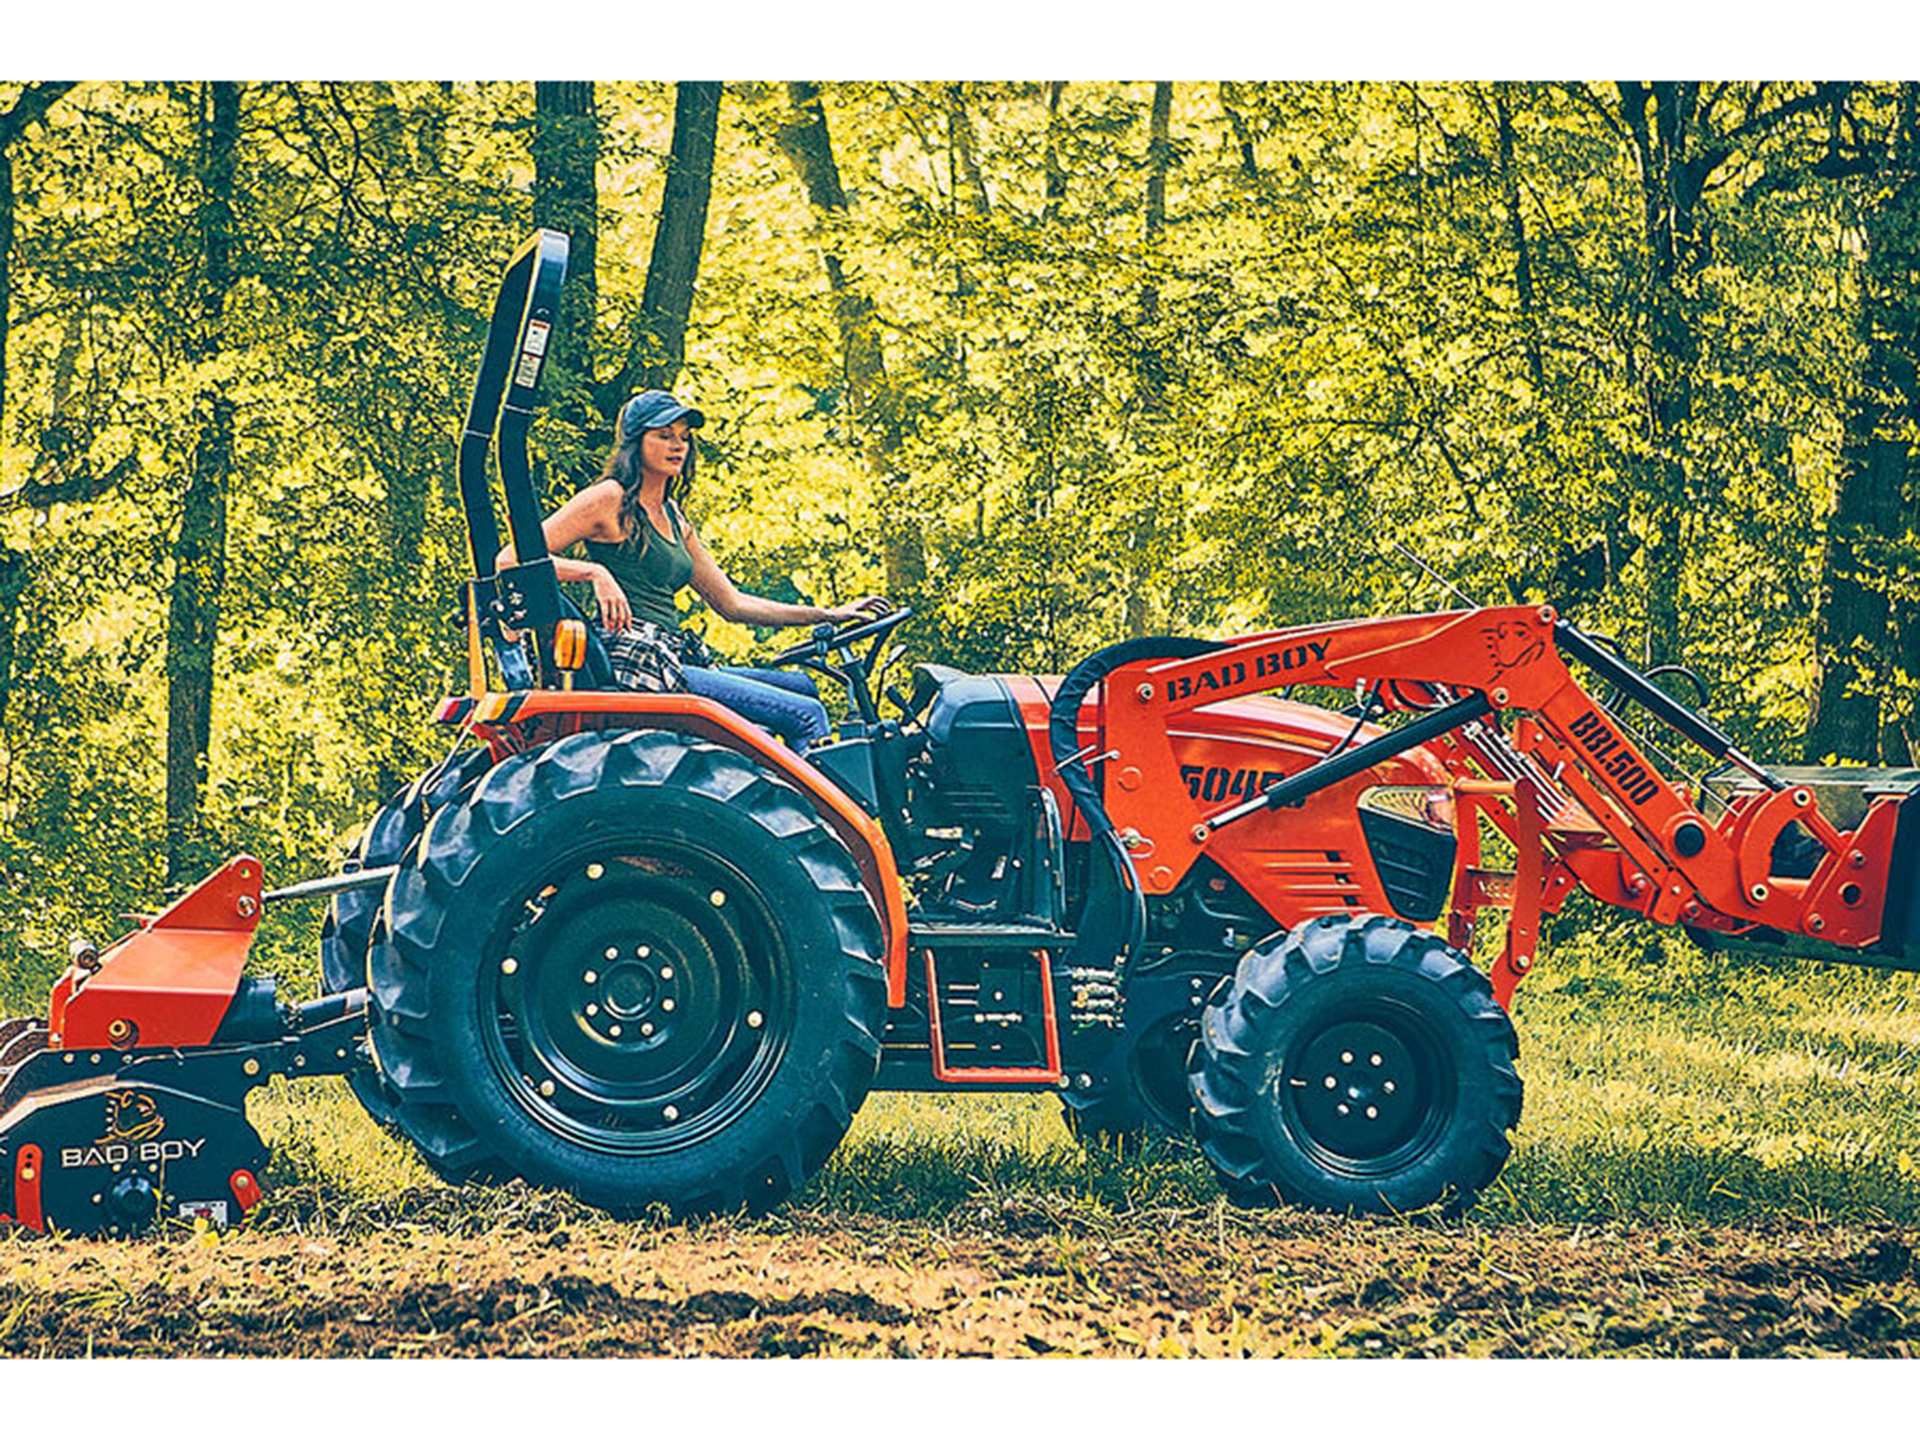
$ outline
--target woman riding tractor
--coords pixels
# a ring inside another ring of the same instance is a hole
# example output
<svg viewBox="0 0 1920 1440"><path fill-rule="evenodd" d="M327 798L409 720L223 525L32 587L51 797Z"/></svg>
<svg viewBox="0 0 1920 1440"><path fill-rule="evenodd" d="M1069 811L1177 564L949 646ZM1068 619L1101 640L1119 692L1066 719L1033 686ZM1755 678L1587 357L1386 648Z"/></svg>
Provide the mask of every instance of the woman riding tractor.
<svg viewBox="0 0 1920 1440"><path fill-rule="evenodd" d="M597 481L573 497L542 524L558 579L591 583L616 682L623 689L655 692L684 691L710 698L778 735L802 753L830 735L829 720L811 679L801 673L723 665L700 637L682 627L675 597L688 584L718 615L730 621L769 627L864 621L891 611L889 601L874 595L838 608L791 604L741 592L705 547L681 506L697 468L693 431L704 424L704 414L658 389L632 395L619 412L616 442ZM566 558L564 552L584 542L587 560ZM497 560L502 568L515 562L509 545Z"/></svg>

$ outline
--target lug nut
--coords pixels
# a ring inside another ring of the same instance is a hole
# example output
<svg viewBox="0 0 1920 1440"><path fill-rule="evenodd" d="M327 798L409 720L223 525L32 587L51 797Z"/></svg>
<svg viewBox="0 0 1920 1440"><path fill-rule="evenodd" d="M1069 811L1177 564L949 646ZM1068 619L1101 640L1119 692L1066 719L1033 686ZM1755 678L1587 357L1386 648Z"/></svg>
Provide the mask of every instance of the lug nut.
<svg viewBox="0 0 1920 1440"><path fill-rule="evenodd" d="M1327 1075L1324 1082L1325 1088L1332 1089L1336 1088L1337 1084L1336 1078L1332 1075Z"/></svg>
<svg viewBox="0 0 1920 1440"><path fill-rule="evenodd" d="M1378 1118L1378 1109L1374 1106L1367 1106L1365 1113L1367 1119L1373 1120Z"/></svg>
<svg viewBox="0 0 1920 1440"><path fill-rule="evenodd" d="M660 978L664 981L671 981L674 977L674 971L672 966L668 965L661 967L660 973Z"/></svg>
<svg viewBox="0 0 1920 1440"><path fill-rule="evenodd" d="M599 862L592 862L585 869L586 878L590 880L599 880L604 874L604 866Z"/></svg>
<svg viewBox="0 0 1920 1440"><path fill-rule="evenodd" d="M1395 1081L1389 1080L1384 1082L1383 1088L1386 1093L1394 1093L1396 1089Z"/></svg>
<svg viewBox="0 0 1920 1440"><path fill-rule="evenodd" d="M762 1013L757 1011L750 1011L746 1017L746 1023L749 1028L760 1028L764 1022Z"/></svg>
<svg viewBox="0 0 1920 1440"><path fill-rule="evenodd" d="M623 1033L621 1024L614 1024L609 1027L609 1035L613 1038L619 1038Z"/></svg>
<svg viewBox="0 0 1920 1440"><path fill-rule="evenodd" d="M556 1086L552 1080L543 1080L539 1086L539 1093L544 1097L552 1097L556 1091Z"/></svg>
<svg viewBox="0 0 1920 1440"><path fill-rule="evenodd" d="M642 1036L651 1036L654 1032L654 1025L650 1022L644 1022L640 1027Z"/></svg>
<svg viewBox="0 0 1920 1440"><path fill-rule="evenodd" d="M593 1017L599 1013L599 1007L594 1003L589 1003L585 1008L585 1014L589 1017Z"/></svg>
<svg viewBox="0 0 1920 1440"><path fill-rule="evenodd" d="M605 951L605 959L610 962L618 959L618 951L616 947L609 946Z"/></svg>
<svg viewBox="0 0 1920 1440"><path fill-rule="evenodd" d="M650 946L642 945L637 947L636 954L638 958L644 959L650 957Z"/></svg>
<svg viewBox="0 0 1920 1440"><path fill-rule="evenodd" d="M662 999L661 1006L662 1010L669 1013L675 1009L675 1001L671 998Z"/></svg>
<svg viewBox="0 0 1920 1440"><path fill-rule="evenodd" d="M663 1111L663 1116L668 1122L676 1121L679 1117L680 1112L676 1106L672 1105L667 1105Z"/></svg>
<svg viewBox="0 0 1920 1440"><path fill-rule="evenodd" d="M717 908L724 905L726 898L724 891L716 889L710 893L709 899L712 906Z"/></svg>
<svg viewBox="0 0 1920 1440"><path fill-rule="evenodd" d="M597 984L599 978L596 971L588 970L583 974L583 983L590 986Z"/></svg>
<svg viewBox="0 0 1920 1440"><path fill-rule="evenodd" d="M516 959L509 957L502 961L500 967L501 973L510 976L517 972L518 964Z"/></svg>
<svg viewBox="0 0 1920 1440"><path fill-rule="evenodd" d="M1382 1056L1378 1053L1370 1055L1370 1064L1375 1067L1381 1066L1383 1062Z"/></svg>
<svg viewBox="0 0 1920 1440"><path fill-rule="evenodd" d="M1349 1051L1343 1051L1341 1057L1341 1063L1346 1064L1352 1064L1354 1059L1353 1053Z"/></svg>

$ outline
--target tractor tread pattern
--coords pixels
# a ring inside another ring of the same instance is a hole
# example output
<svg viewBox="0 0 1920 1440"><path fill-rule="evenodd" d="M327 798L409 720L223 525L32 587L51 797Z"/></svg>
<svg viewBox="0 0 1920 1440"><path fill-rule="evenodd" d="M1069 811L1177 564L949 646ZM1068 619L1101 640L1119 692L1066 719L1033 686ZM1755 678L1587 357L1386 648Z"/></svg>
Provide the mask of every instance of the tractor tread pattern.
<svg viewBox="0 0 1920 1440"><path fill-rule="evenodd" d="M1484 1047L1484 1071L1492 1080L1489 1106L1471 1119L1478 1134L1464 1147L1460 1172L1449 1177L1451 1192L1391 1202L1380 1196L1352 1208L1384 1211L1416 1208L1445 1198L1460 1209L1497 1176L1512 1151L1508 1133L1520 1120L1524 1086L1514 1066L1519 1046L1511 1019L1493 998L1490 982L1440 937L1394 917L1375 915L1325 915L1272 938L1245 955L1231 983L1210 1001L1189 1065L1197 1137L1232 1200L1249 1205L1280 1201L1309 1206L1322 1204L1271 1172L1254 1127L1254 1111L1265 1076L1263 1031L1271 1016L1318 979L1353 967L1390 967L1424 976L1450 998Z"/></svg>
<svg viewBox="0 0 1920 1440"><path fill-rule="evenodd" d="M641 791L667 787L717 800L749 817L799 859L829 910L845 971L840 1003L848 1029L837 1043L810 1108L762 1160L699 1194L671 1202L677 1214L695 1215L770 1209L813 1174L839 1144L877 1072L888 1003L879 918L852 857L795 788L728 749L665 730L578 733L494 766L463 803L438 813L389 887L385 914L397 918L369 951L374 1051L388 1084L399 1100L395 1119L434 1172L452 1182L499 1175L498 1161L449 1102L429 1036L426 995L428 971L451 910L465 899L464 888L488 847L566 797L608 785ZM604 1206L615 1214L643 1212L650 1201Z"/></svg>
<svg viewBox="0 0 1920 1440"><path fill-rule="evenodd" d="M401 863L433 814L448 804L492 764L490 751L483 747L457 751L401 788L375 813L355 847L351 858L359 870ZM332 994L369 984L368 967L370 951L381 931L382 898L376 890L353 890L332 897L318 939L323 994ZM369 1066L350 1074L349 1084L372 1119L392 1131L397 1098L376 1068Z"/></svg>

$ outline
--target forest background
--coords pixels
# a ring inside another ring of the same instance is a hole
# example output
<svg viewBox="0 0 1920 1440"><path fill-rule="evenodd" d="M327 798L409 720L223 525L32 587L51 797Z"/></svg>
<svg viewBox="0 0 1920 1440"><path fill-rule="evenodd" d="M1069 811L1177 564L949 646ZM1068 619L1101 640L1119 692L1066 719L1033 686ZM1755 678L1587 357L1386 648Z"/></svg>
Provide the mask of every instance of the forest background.
<svg viewBox="0 0 1920 1440"><path fill-rule="evenodd" d="M445 750L428 710L459 681L462 645L448 618L466 561L451 456L501 262L536 223L572 235L572 278L536 441L539 482L555 504L594 474L619 403L637 385L670 385L708 413L690 513L743 589L822 600L879 590L915 607L914 659L1051 673L1123 635L1208 632L1453 604L1401 545L1481 602L1547 600L1648 663L1693 665L1723 726L1763 757L1910 764L1919 746L1915 443L1919 418L1920 86L1910 84L712 83L0 83L0 1011L37 1002L74 929L151 903L239 849L284 880L332 866L378 802ZM744 660L768 637L707 622L719 648Z"/></svg>

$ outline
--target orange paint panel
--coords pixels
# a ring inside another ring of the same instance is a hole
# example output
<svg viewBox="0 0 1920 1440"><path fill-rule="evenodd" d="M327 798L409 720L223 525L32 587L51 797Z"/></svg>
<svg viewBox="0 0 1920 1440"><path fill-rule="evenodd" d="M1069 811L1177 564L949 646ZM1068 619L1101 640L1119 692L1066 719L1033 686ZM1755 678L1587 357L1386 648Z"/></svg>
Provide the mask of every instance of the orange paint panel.
<svg viewBox="0 0 1920 1440"><path fill-rule="evenodd" d="M89 975L70 969L55 988L48 1021L56 1049L108 1048L117 1044L111 1028L117 1020L135 1026L135 1042L141 1047L207 1044L214 1038L237 987L261 910L261 864L245 855L236 857L150 921L103 952L99 970Z"/></svg>
<svg viewBox="0 0 1920 1440"><path fill-rule="evenodd" d="M45 1226L41 1192L41 1182L44 1168L41 1148L28 1143L20 1148L15 1161L14 1194L15 1213L12 1217L17 1223L37 1232L44 1232Z"/></svg>
<svg viewBox="0 0 1920 1440"><path fill-rule="evenodd" d="M250 1171L243 1168L235 1171L230 1178L230 1188L243 1214L252 1210L264 1196L261 1185Z"/></svg>

